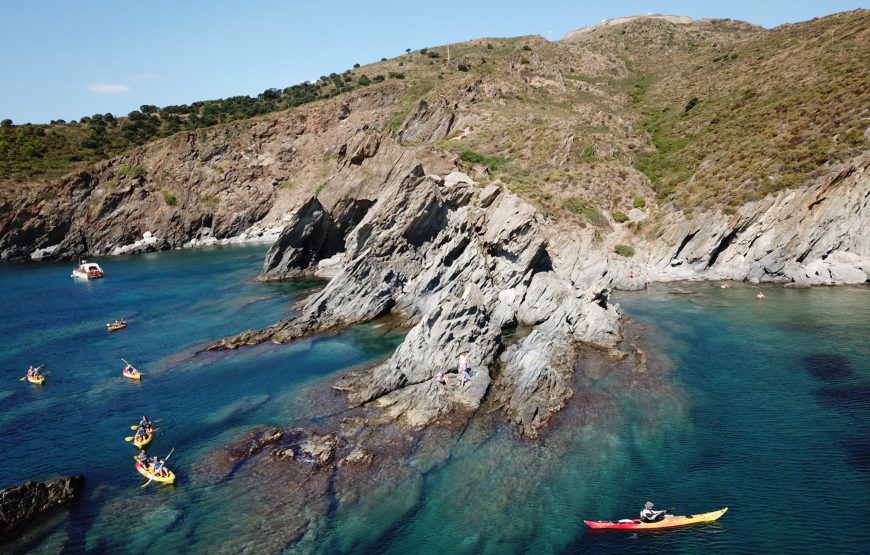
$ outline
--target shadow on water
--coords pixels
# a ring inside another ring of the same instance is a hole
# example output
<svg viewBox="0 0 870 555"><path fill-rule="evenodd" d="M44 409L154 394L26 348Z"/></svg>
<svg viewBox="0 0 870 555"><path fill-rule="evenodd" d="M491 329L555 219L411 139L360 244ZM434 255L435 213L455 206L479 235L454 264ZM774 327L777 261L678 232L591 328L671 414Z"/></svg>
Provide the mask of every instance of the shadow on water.
<svg viewBox="0 0 870 555"><path fill-rule="evenodd" d="M812 377L820 381L831 383L848 379L854 376L854 372L851 367L848 359L844 356L837 354L818 352L802 357L800 362Z"/></svg>

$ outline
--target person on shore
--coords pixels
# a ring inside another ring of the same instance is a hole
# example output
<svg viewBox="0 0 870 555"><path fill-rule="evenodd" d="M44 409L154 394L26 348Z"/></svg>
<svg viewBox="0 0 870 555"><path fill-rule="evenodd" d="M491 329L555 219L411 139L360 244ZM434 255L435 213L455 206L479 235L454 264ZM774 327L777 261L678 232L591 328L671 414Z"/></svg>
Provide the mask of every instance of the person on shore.
<svg viewBox="0 0 870 555"><path fill-rule="evenodd" d="M436 381L441 383L444 385L449 385L449 375L443 372L438 372L435 377Z"/></svg>
<svg viewBox="0 0 870 555"><path fill-rule="evenodd" d="M465 373L468 367L467 356L467 352L464 351L459 354L458 359L458 373L461 377Z"/></svg>
<svg viewBox="0 0 870 555"><path fill-rule="evenodd" d="M645 504L643 509L640 513L640 517L641 521L649 523L656 522L664 519L667 515L667 510L657 511L653 509L654 505L651 501L647 501Z"/></svg>

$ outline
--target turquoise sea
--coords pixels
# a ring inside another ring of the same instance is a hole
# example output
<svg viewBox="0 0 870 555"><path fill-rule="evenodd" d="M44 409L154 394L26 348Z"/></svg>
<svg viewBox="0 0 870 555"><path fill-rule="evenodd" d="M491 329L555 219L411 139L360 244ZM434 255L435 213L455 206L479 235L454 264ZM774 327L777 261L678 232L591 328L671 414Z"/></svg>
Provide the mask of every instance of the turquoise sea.
<svg viewBox="0 0 870 555"><path fill-rule="evenodd" d="M574 399L541 441L525 442L497 416L476 418L451 441L412 456L392 484L360 485L363 494L337 497L314 529L296 544L275 545L262 521L247 476L231 476L217 484L199 479L202 462L258 425L302 426L320 419L325 408L309 401L344 371L388 356L402 337L377 323L287 345L266 345L230 352L195 354L206 343L247 328L264 326L287 316L294 299L316 283L256 283L265 247L234 247L99 259L107 278L83 284L70 278L71 263L0 264L0 286L4 292L0 325L0 486L84 472L87 482L84 499L41 520L17 539L0 545L0 551L43 553L309 552L322 553L866 553L870 542L870 529L860 523L870 501L870 291L864 287L794 290L765 286L766 300L754 300L755 289L738 284L724 291L714 284L659 285L648 291L619 294L619 303L635 322L626 330L638 335L651 365L645 374L588 360L579 362ZM647 499L682 514L730 507L719 523L654 534L590 533L581 520L633 517ZM133 447L123 440L142 413L160 421L161 432L148 451L163 455L176 448L169 465L179 477L176 487L144 487L132 464ZM42 388L20 381L28 363L46 364L49 379ZM121 377L123 356L145 374L140 384ZM109 335L104 324L119 316L128 319L129 328ZM295 515L270 512L275 526Z"/></svg>

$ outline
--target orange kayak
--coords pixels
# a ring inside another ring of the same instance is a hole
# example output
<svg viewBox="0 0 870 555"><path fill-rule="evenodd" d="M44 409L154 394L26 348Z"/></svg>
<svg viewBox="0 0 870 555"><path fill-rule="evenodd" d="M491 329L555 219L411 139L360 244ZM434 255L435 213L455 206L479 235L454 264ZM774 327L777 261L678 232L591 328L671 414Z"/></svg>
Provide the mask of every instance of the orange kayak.
<svg viewBox="0 0 870 555"><path fill-rule="evenodd" d="M591 529L602 529L635 531L654 530L666 529L680 527L699 523L712 522L720 518L728 509L727 507L716 511L696 515L676 516L667 517L660 521L648 523L637 519L618 521L595 521L583 520Z"/></svg>

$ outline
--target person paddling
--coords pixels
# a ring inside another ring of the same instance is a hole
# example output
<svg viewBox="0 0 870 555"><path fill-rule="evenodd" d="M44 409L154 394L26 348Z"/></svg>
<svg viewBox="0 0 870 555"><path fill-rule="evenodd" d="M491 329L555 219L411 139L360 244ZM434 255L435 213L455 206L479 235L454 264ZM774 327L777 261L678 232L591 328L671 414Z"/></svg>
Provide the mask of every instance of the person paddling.
<svg viewBox="0 0 870 555"><path fill-rule="evenodd" d="M151 421L146 417L148 416L143 415L140 421L139 426L140 428L148 430L148 431L153 430L153 426Z"/></svg>
<svg viewBox="0 0 870 555"><path fill-rule="evenodd" d="M659 511L653 510L654 505L651 501L647 501L644 505L643 509L640 513L640 519L644 522L649 522L647 523L656 522L662 520L667 516L667 510L663 510Z"/></svg>

